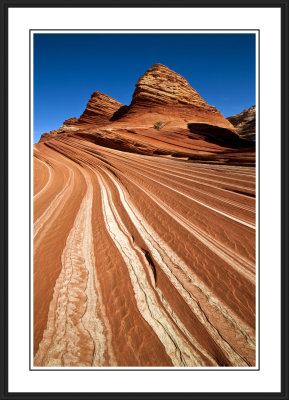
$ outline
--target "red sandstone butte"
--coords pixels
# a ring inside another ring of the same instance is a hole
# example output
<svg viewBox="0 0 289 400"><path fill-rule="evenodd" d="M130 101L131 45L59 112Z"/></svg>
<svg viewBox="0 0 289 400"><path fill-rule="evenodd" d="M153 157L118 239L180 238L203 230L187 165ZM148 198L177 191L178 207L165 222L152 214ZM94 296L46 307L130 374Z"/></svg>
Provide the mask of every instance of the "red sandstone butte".
<svg viewBox="0 0 289 400"><path fill-rule="evenodd" d="M200 159L213 160L217 154L224 153L223 162L238 163L241 160L250 165L255 163L254 146L246 140L241 140L235 127L214 107L209 105L190 85L185 78L161 64L155 64L144 73L138 80L130 105L126 106L108 96L97 91L92 94L85 110L79 119L73 118L66 120L60 128L47 134L42 135L41 143L59 135L63 137L72 136L87 140L102 146L132 152L151 155L168 155L193 159Z"/></svg>
<svg viewBox="0 0 289 400"><path fill-rule="evenodd" d="M145 124L152 124L160 120L164 122L166 126L177 126L180 128L186 128L188 123L199 122L204 122L226 128L236 132L232 124L224 118L220 112L215 107L208 105L206 101L192 88L185 78L165 66L161 64L155 64L146 71L144 75L140 77L136 85L132 100L127 112L122 119L128 121L136 120Z"/></svg>

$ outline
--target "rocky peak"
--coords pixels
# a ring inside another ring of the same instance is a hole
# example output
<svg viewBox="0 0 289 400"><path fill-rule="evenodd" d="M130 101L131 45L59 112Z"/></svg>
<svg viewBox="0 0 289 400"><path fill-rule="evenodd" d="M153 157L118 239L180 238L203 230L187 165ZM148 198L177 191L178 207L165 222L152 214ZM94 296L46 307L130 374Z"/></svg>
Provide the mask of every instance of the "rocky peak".
<svg viewBox="0 0 289 400"><path fill-rule="evenodd" d="M110 120L113 116L116 111L120 109L123 105L119 102L109 96L97 91L95 91L91 96L89 100L85 110L79 119L79 123L102 123Z"/></svg>
<svg viewBox="0 0 289 400"><path fill-rule="evenodd" d="M196 136L199 132L193 132L202 125L202 136L213 137L212 127L227 129L228 141L232 134L237 136L237 132L233 126L216 108L209 105L190 85L185 78L161 64L155 64L144 73L138 80L131 104L127 107L109 96L97 91L92 94L83 113L79 119L73 118L66 120L59 129L50 133L50 138L61 134L66 135L75 134L71 131L80 131L87 129L91 132L96 129L99 135L99 128L109 127L109 129L126 129L130 132L134 129L151 129L154 134L159 130L162 135L166 132L179 132L180 129ZM225 130L215 129L215 136L226 136ZM45 134L43 140L48 138L49 134Z"/></svg>
<svg viewBox="0 0 289 400"><path fill-rule="evenodd" d="M164 65L158 63L149 68L139 79L136 85L131 104L127 108L124 114L120 117L120 121L131 126L141 126L154 127L156 123L162 122L166 128L171 127L188 129L188 123L207 123L229 129L236 134L236 131L232 124L227 120L223 116L215 107L208 105L206 101L193 89L185 78Z"/></svg>
<svg viewBox="0 0 289 400"><path fill-rule="evenodd" d="M170 69L164 65L158 63L149 68L138 80L135 91L133 95L132 105L138 103L147 103L160 105L165 104L171 105L176 104L199 107L212 111L216 110L215 107L209 106L206 102L190 85L185 78Z"/></svg>

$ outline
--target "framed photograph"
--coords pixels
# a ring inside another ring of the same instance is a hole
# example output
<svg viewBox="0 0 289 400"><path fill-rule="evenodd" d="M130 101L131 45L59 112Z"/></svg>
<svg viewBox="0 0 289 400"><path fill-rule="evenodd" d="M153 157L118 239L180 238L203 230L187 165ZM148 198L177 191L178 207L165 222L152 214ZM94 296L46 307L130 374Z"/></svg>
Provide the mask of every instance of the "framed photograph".
<svg viewBox="0 0 289 400"><path fill-rule="evenodd" d="M288 1L196 1L116 2L50 0L15 3L1 0L1 180L1 236L1 398L194 399L252 399L256 398L288 399L288 21Z"/></svg>

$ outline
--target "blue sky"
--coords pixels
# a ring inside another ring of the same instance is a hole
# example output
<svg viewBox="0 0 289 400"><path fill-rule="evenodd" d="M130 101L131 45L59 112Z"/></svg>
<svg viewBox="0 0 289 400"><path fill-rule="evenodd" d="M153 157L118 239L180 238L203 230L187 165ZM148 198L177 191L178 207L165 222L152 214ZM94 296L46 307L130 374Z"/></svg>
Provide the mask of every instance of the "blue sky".
<svg viewBox="0 0 289 400"><path fill-rule="evenodd" d="M97 90L114 98L126 105L130 104L135 85L139 77L155 63L163 64L185 77L194 89L210 104L218 108L225 117L236 114L255 104L255 34L165 34L135 33L99 34L66 34L40 33L34 35L34 142L38 141L42 133L59 128L66 118L79 117L84 110L91 94Z"/></svg>

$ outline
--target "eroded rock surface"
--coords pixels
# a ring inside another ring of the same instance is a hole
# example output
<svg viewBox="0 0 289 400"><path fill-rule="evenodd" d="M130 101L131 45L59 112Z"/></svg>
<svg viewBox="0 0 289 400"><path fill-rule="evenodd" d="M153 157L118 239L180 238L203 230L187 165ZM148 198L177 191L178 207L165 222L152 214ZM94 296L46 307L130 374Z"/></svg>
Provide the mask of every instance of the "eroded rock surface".
<svg viewBox="0 0 289 400"><path fill-rule="evenodd" d="M126 106L98 92L94 93L81 117L66 120L60 128L42 136L40 143L34 145L33 270L33 317L34 367L248 367L256 365L256 303L255 158L254 146L242 148L240 139L232 125L214 107L210 106L193 90L185 79L158 63L139 79L131 105Z"/></svg>
<svg viewBox="0 0 289 400"><path fill-rule="evenodd" d="M242 112L233 116L227 118L234 126L237 130L240 137L244 139L255 141L256 135L256 106L253 106L248 109L246 109Z"/></svg>
<svg viewBox="0 0 289 400"><path fill-rule="evenodd" d="M162 64L155 64L138 80L131 104L127 106L108 96L96 91L92 95L85 110L79 119L75 117L65 121L59 129L43 135L40 141L44 142L59 135L63 137L70 136L80 137L106 147L144 154L156 154L171 155L175 157L187 157L193 159L213 160L217 154L224 153L223 161L234 163L240 160L251 165L254 161L254 145L239 141L239 137L235 128L215 107L209 105L190 85L183 77ZM190 129L194 124L205 124L211 133L200 135Z"/></svg>
<svg viewBox="0 0 289 400"><path fill-rule="evenodd" d="M141 76L136 85L131 104L126 114L123 118L131 123L135 122L152 125L160 120L164 122L167 127L179 126L183 128L187 126L187 123L196 122L210 122L214 125L225 127L235 132L234 128L222 115L215 107L208 105L206 101L192 88L185 78L165 66L161 64L155 64Z"/></svg>
<svg viewBox="0 0 289 400"><path fill-rule="evenodd" d="M78 120L78 123L100 125L106 123L113 117L114 113L122 107L122 104L118 101L105 94L95 91L92 95L87 105L85 110Z"/></svg>

